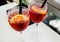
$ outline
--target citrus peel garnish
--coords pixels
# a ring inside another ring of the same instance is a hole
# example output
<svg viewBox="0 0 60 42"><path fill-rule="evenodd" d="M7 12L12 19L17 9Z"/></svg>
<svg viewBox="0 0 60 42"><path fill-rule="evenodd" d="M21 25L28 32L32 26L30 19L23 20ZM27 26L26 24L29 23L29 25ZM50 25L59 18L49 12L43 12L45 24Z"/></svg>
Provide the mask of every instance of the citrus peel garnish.
<svg viewBox="0 0 60 42"><path fill-rule="evenodd" d="M10 19L10 23L15 23L18 22L16 23L22 22L29 19L27 18L29 17L25 17L27 16L20 14L18 14L14 16Z"/></svg>
<svg viewBox="0 0 60 42"><path fill-rule="evenodd" d="M41 14L46 14L47 11L41 8L35 7L37 6L32 6L32 11L33 9L36 13L37 12Z"/></svg>

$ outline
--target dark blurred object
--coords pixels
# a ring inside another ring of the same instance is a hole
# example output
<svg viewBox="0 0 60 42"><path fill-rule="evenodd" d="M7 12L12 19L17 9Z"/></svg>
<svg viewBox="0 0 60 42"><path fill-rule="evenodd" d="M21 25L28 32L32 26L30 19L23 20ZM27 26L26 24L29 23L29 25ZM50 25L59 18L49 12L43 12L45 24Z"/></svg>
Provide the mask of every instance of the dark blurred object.
<svg viewBox="0 0 60 42"><path fill-rule="evenodd" d="M7 4L7 1L12 2L14 1L12 0L0 0L0 6Z"/></svg>
<svg viewBox="0 0 60 42"><path fill-rule="evenodd" d="M26 7L27 8L29 7L25 4L23 3L22 2L22 6Z"/></svg>
<svg viewBox="0 0 60 42"><path fill-rule="evenodd" d="M7 1L5 0L0 0L0 6L3 5L7 4Z"/></svg>
<svg viewBox="0 0 60 42"><path fill-rule="evenodd" d="M13 2L13 0L8 0L9 2Z"/></svg>

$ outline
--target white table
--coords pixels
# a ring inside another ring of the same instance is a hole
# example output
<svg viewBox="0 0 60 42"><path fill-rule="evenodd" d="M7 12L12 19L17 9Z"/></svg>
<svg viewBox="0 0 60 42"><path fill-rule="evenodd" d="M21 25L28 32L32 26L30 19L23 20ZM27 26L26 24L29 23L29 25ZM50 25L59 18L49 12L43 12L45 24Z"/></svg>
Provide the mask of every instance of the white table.
<svg viewBox="0 0 60 42"><path fill-rule="evenodd" d="M13 3L9 3L10 4L4 5L4 6L0 6L0 42L17 42L20 41L21 42L20 39L21 39L21 34L20 33L12 29L8 23L8 21L7 21L7 13L6 13L6 10L7 10L17 5L17 4L14 2ZM41 36L42 38L41 38L41 41L39 41L39 42L57 42L58 39L60 38L60 36L55 32L47 26L43 22L39 23L39 26L38 26L38 31L41 31L39 33L41 32L41 35L43 35ZM34 32L32 32L32 30L34 30L34 28L36 28L35 24L33 24L27 27L27 29L23 31L23 33L22 34L25 34L23 36L25 38L25 40L27 40L29 38L29 33L32 33L33 36ZM35 42L35 40L34 41L31 41L31 39L30 39L30 42ZM29 32L31 28L31 32ZM33 38L32 36L30 38ZM27 41L24 41L24 42L27 42ZM26 35L28 35L26 36ZM29 30L29 31L28 30ZM25 37L24 36L25 36ZM40 37L40 36L39 36ZM28 41L29 42L29 41ZM37 42L38 42L38 41ZM59 42L60 42L60 41Z"/></svg>

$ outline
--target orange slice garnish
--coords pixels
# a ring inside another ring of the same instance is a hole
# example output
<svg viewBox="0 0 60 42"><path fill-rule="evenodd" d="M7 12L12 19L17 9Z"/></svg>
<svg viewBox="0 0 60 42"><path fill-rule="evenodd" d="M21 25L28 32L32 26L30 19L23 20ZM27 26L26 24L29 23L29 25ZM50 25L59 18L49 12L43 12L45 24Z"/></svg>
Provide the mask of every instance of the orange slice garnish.
<svg viewBox="0 0 60 42"><path fill-rule="evenodd" d="M18 15L13 16L10 21L10 23L15 23L18 22L16 23L22 22L28 19L25 15L20 14L16 14Z"/></svg>
<svg viewBox="0 0 60 42"><path fill-rule="evenodd" d="M36 13L37 12L41 14L46 14L47 11L41 8L35 7L37 6L32 6L32 11L33 9Z"/></svg>

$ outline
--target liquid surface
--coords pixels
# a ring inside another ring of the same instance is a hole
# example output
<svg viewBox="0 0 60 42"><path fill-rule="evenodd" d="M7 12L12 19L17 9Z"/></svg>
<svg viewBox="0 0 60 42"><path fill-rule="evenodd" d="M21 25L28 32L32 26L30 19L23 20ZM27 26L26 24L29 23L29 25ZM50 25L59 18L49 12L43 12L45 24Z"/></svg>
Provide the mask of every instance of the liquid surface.
<svg viewBox="0 0 60 42"><path fill-rule="evenodd" d="M14 13L13 13L8 17L8 21L10 25L14 30L18 31L22 31L26 29L26 28L29 24L29 18L26 16L22 14L16 14L16 12ZM17 13L18 13L19 12L17 12Z"/></svg>
<svg viewBox="0 0 60 42"><path fill-rule="evenodd" d="M46 15L47 13L47 9L46 11L44 6L44 8L39 8L42 6L39 4L34 4L29 7L30 8L29 11L30 17L33 22L38 23L42 21Z"/></svg>

